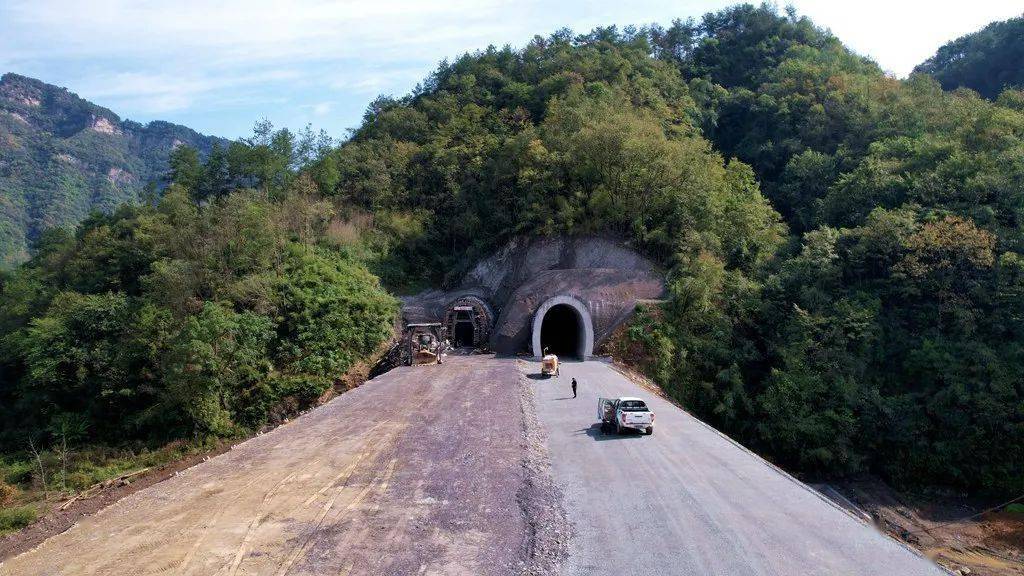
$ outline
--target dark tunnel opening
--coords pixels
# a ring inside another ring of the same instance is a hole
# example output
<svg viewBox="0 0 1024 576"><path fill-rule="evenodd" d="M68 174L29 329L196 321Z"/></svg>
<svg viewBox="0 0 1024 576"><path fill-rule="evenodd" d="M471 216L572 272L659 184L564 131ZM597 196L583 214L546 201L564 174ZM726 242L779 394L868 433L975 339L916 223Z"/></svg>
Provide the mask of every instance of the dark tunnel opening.
<svg viewBox="0 0 1024 576"><path fill-rule="evenodd" d="M565 304L557 304L547 311L542 321L540 342L542 351L564 357L581 358L584 335L584 328L578 312L570 306Z"/></svg>
<svg viewBox="0 0 1024 576"><path fill-rule="evenodd" d="M454 327L453 344L456 347L467 347L475 345L475 331L472 323L468 321L463 321L459 322L456 322Z"/></svg>

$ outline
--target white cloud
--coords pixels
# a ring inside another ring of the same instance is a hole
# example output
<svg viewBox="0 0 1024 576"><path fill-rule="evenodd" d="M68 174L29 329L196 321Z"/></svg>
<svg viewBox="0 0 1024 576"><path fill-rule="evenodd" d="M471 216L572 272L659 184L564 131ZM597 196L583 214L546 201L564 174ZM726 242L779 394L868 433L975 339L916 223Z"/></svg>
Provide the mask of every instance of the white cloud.
<svg viewBox="0 0 1024 576"><path fill-rule="evenodd" d="M389 69L377 67L355 71L342 71L326 84L333 90L353 93L372 97L387 91L396 86L402 85L407 90L413 86L409 83L425 78L437 65L434 61L421 66L411 67L400 67Z"/></svg>
<svg viewBox="0 0 1024 576"><path fill-rule="evenodd" d="M408 0L374 2L305 0L293 2L231 0L216 2L189 0L182 2L130 2L123 0L5 0L0 3L0 58L7 70L32 71L46 81L64 84L88 98L131 114L154 115L232 101L266 101L279 90L335 91L342 89L367 101L381 91L407 91L440 58L488 44L494 38L516 38L516 27L511 20L497 16L516 12L512 0L459 0L437 3Z"/></svg>
<svg viewBox="0 0 1024 576"><path fill-rule="evenodd" d="M332 111L333 107L333 103L329 102L322 102L314 104L305 106L311 111L314 116L321 117L328 115Z"/></svg>
<svg viewBox="0 0 1024 576"><path fill-rule="evenodd" d="M499 26L498 11L511 10L513 2L492 0L435 3L406 0L383 2L327 2L316 0L289 2L232 0L217 2L189 0L182 2L132 2L117 0L82 2L75 0L12 0L1 9L10 30L22 29L32 31L18 39L30 45L21 49L21 56L77 50L83 56L119 53L135 57L196 55L204 62L222 65L229 63L305 58L341 58L380 50L403 55L402 47L437 43L469 35L484 36Z"/></svg>
<svg viewBox="0 0 1024 576"><path fill-rule="evenodd" d="M734 0L563 0L454 0L450 2L411 0L338 1L316 0L188 0L172 2L151 0L0 0L0 70L25 73L69 88L130 118L163 118L230 135L245 132L256 117L281 115L286 122L322 118L335 133L356 123L369 100L381 93L400 95L412 89L440 60L492 45L524 45L532 36L567 27L583 32L597 25L667 23L676 17L692 17L733 4ZM992 20L1010 17L1021 11L1000 0L974 0L968 5L952 0L834 2L830 0L787 0L853 47L901 76L945 41L971 31Z"/></svg>
<svg viewBox="0 0 1024 576"><path fill-rule="evenodd" d="M180 73L118 72L93 74L83 78L76 88L89 96L102 102L114 102L147 112L160 113L186 109L201 100L211 98L222 101L240 102L253 99L242 97L248 89L276 82L289 81L299 78L299 72L292 70L270 70L238 74L212 75L197 73Z"/></svg>
<svg viewBox="0 0 1024 576"><path fill-rule="evenodd" d="M819 25L830 29L841 40L859 53L871 57L885 69L901 77L908 75L913 67L932 55L942 44L974 31L993 21L1019 16L1024 12L1024 4L1002 0L973 0L969 3L962 0L897 1L889 0L861 0L857 2L838 2L830 0L791 0L800 13L809 16Z"/></svg>

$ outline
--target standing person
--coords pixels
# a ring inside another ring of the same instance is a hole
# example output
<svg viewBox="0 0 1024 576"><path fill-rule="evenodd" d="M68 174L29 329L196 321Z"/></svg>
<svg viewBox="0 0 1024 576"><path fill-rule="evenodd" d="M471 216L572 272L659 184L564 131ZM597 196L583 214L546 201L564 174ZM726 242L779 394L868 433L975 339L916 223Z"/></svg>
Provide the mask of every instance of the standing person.
<svg viewBox="0 0 1024 576"><path fill-rule="evenodd" d="M573 378L571 382L571 386L573 395L573 399L577 397L577 382L575 378Z"/></svg>

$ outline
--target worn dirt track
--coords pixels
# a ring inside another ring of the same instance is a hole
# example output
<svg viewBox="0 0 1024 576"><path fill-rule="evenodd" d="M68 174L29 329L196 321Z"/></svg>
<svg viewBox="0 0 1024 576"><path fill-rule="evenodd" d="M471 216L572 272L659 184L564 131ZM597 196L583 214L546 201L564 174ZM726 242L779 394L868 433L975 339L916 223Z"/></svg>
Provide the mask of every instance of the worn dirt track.
<svg viewBox="0 0 1024 576"><path fill-rule="evenodd" d="M524 400L515 363L486 357L452 358L442 366L399 368L283 426L162 483L125 498L30 551L0 564L0 575L171 574L262 575L343 574L516 574L534 570L537 530L526 511L551 508L552 493L538 490L529 473L527 436L523 415Z"/></svg>

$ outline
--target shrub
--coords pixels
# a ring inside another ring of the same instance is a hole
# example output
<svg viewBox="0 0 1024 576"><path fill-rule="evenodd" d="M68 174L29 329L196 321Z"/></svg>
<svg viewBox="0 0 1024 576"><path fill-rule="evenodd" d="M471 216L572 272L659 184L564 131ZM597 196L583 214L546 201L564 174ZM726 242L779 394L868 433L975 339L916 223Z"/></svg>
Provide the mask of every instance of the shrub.
<svg viewBox="0 0 1024 576"><path fill-rule="evenodd" d="M1004 511L1008 513L1024 515L1024 504L1019 503L1015 503L1009 505L1005 507Z"/></svg>
<svg viewBox="0 0 1024 576"><path fill-rule="evenodd" d="M11 504L19 492L18 488L10 485L0 480L0 506L6 506Z"/></svg>
<svg viewBox="0 0 1024 576"><path fill-rule="evenodd" d="M37 512L35 508L31 506L23 506L12 508L0 508L0 534L18 530L27 526L33 522L37 516Z"/></svg>

